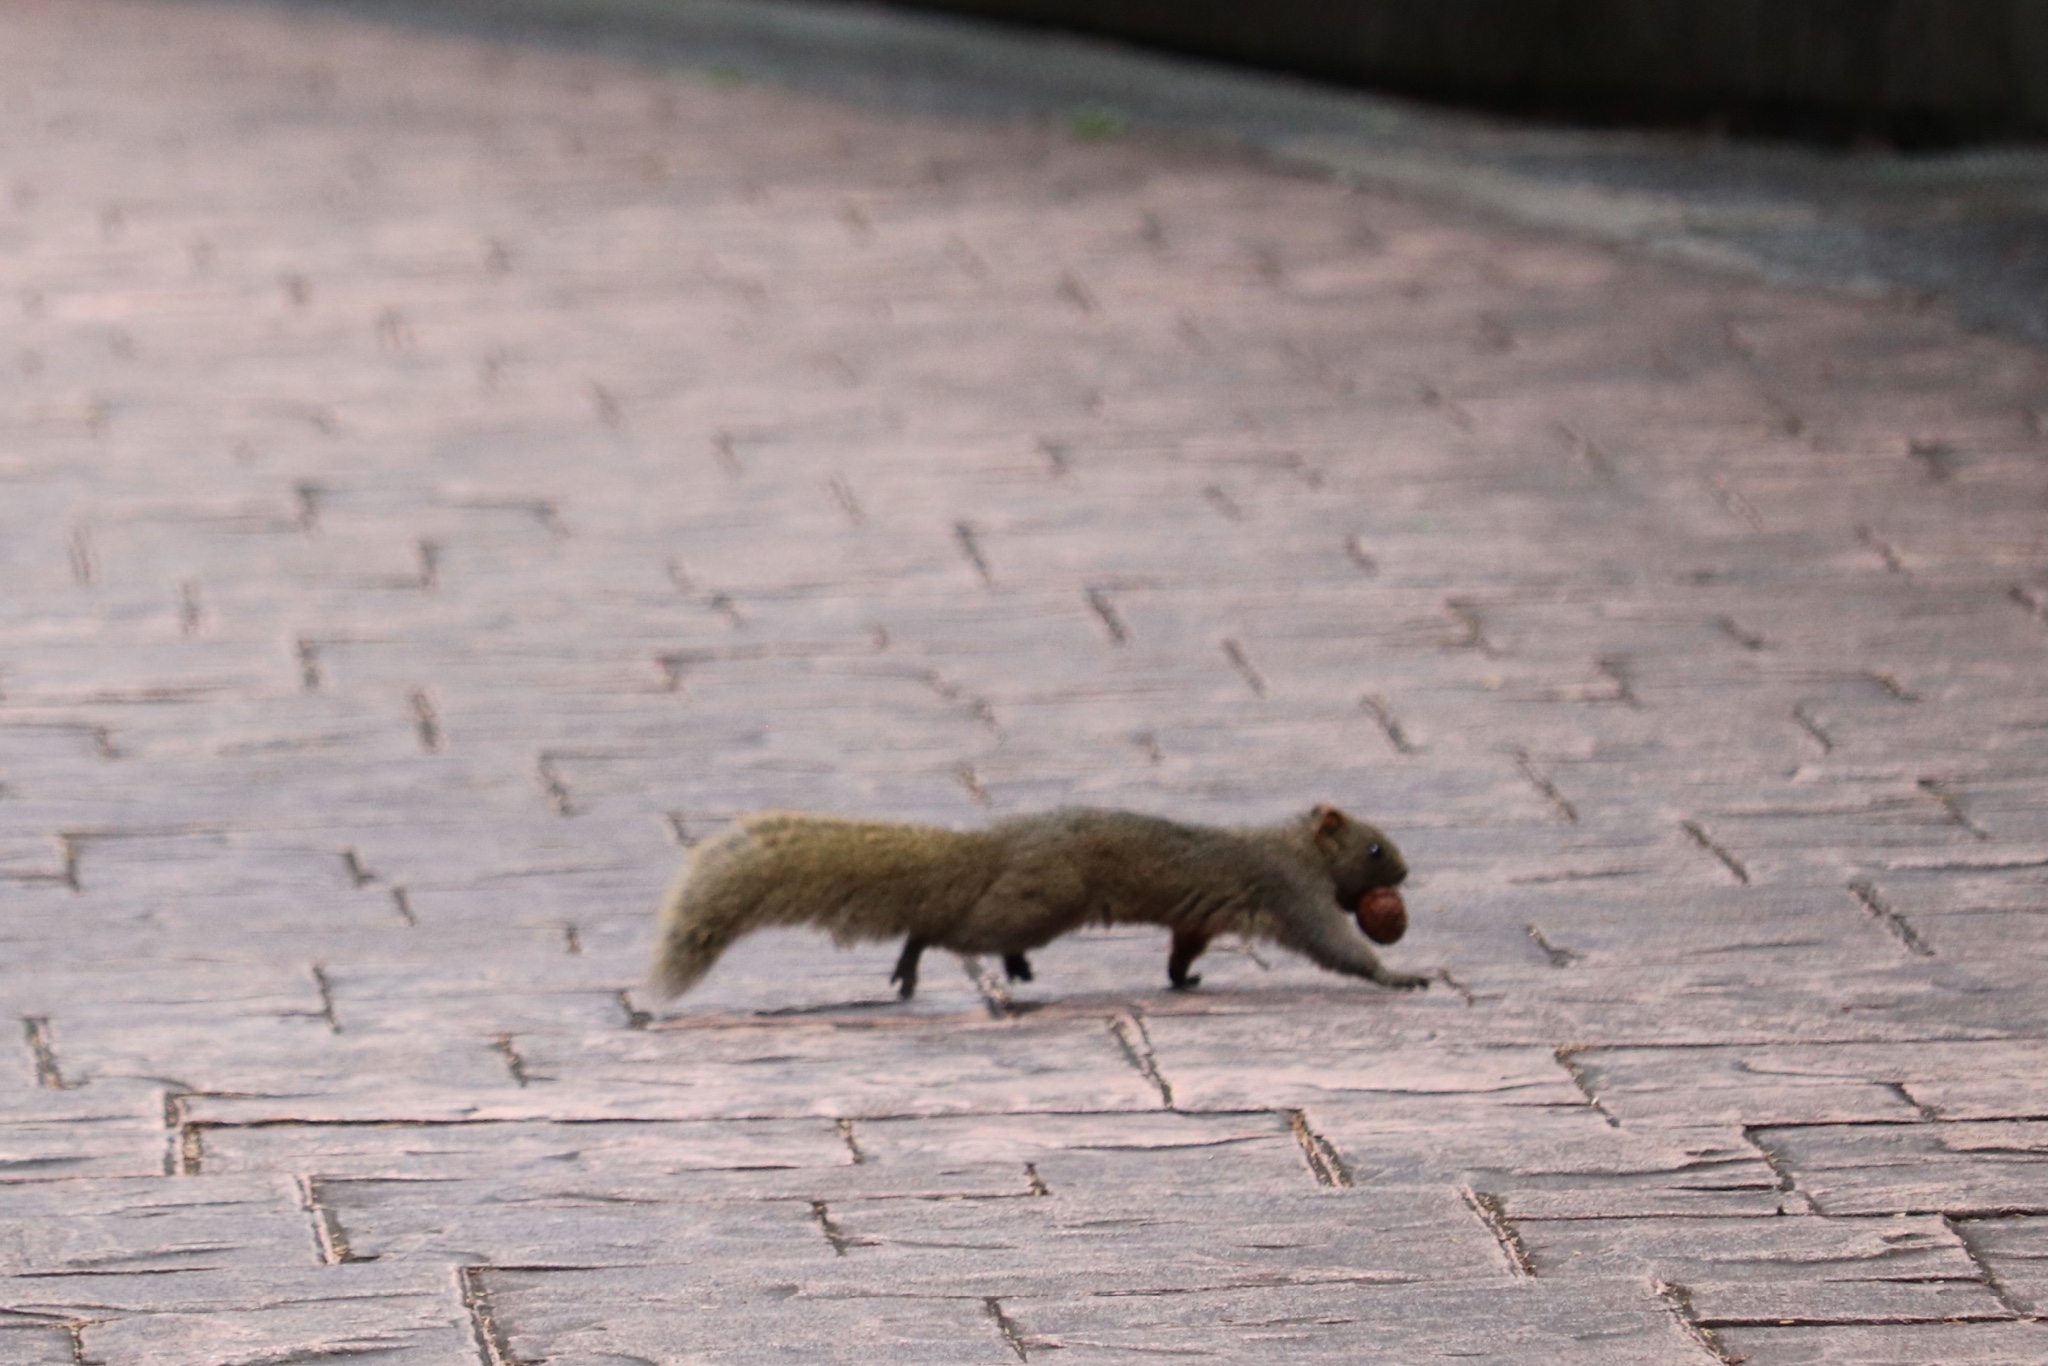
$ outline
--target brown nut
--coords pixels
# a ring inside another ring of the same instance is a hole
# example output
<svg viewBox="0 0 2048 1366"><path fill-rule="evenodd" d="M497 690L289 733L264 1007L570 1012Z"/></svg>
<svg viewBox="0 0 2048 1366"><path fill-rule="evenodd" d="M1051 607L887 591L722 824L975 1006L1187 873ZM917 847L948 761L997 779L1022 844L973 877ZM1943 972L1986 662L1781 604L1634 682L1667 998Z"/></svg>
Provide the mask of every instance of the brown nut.
<svg viewBox="0 0 2048 1366"><path fill-rule="evenodd" d="M1355 912L1361 930L1370 939L1379 944L1390 945L1401 939L1407 927L1407 913L1403 899L1396 889L1389 887L1370 890L1362 896Z"/></svg>

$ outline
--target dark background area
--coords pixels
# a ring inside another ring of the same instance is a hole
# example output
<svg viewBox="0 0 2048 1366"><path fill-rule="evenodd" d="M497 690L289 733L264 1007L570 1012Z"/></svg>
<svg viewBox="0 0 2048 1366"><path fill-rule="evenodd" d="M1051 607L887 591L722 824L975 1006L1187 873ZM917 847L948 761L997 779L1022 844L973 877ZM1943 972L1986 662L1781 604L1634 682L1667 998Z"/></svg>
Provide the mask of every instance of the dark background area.
<svg viewBox="0 0 2048 1366"><path fill-rule="evenodd" d="M1672 124L1833 142L1881 141L1915 149L2048 134L2048 0L906 0L913 7L1054 27L1424 98L1577 122Z"/></svg>

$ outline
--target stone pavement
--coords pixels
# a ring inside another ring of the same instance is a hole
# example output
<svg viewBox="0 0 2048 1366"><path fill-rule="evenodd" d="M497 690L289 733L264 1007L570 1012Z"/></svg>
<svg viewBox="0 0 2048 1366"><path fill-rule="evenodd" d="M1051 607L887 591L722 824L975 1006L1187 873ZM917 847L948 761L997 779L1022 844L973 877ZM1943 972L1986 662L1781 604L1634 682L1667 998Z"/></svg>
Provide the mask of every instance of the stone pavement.
<svg viewBox="0 0 2048 1366"><path fill-rule="evenodd" d="M1920 311L1789 294L1315 181L1183 140L885 115L680 66L301 11L90 0L12 0L0 10L0 361L0 989L19 1041L0 1082L0 1362L1065 1362L2036 1363L2048 1358L2048 438L2048 357ZM889 945L842 953L807 934L752 940L672 1009L639 989L656 899L684 847L742 809L776 804L954 823L1077 801L1215 820L1269 820L1325 798L1386 824L1415 865L1413 931L1388 957L1440 980L1416 996L1341 981L1263 947L1213 954L1200 992L1168 994L1159 932L1087 933L1050 947L1031 985L933 959L914 1007L888 1000Z"/></svg>

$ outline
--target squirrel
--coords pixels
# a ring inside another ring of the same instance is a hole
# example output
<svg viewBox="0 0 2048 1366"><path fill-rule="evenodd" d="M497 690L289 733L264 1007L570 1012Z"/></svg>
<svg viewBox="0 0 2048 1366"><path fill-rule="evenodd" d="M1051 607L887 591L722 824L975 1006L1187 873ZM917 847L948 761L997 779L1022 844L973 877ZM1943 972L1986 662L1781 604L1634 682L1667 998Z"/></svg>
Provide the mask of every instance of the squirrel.
<svg viewBox="0 0 2048 1366"><path fill-rule="evenodd" d="M925 948L1000 955L1010 979L1032 980L1027 952L1086 924L1158 923L1173 931L1167 974L1172 988L1189 990L1201 980L1188 970L1216 935L1228 933L1275 941L1334 971L1402 989L1427 987L1428 978L1386 969L1366 941L1393 944L1406 929L1406 908L1396 887L1408 876L1402 856L1385 834L1329 805L1269 827L1219 829L1119 811L1071 807L1013 818L970 832L787 811L751 812L694 851L661 905L653 980L665 999L690 990L737 939L760 928L809 924L824 929L840 944L905 937L891 980L906 1000L914 995Z"/></svg>

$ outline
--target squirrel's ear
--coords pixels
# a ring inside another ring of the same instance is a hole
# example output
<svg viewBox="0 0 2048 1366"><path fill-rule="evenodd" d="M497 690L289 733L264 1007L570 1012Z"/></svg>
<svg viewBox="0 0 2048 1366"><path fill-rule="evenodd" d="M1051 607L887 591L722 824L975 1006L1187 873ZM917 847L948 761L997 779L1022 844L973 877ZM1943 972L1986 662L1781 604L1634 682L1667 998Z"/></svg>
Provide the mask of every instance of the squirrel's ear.
<svg viewBox="0 0 2048 1366"><path fill-rule="evenodd" d="M1339 809L1325 804L1318 804L1311 813L1314 836L1318 839L1326 839L1333 836L1349 823L1349 817Z"/></svg>

